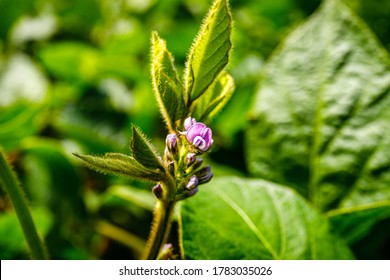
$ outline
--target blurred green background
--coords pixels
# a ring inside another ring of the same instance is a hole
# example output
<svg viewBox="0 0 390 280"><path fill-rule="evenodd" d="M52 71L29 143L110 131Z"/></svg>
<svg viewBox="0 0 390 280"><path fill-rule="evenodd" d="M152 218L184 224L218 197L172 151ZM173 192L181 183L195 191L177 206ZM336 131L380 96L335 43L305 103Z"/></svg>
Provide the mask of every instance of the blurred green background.
<svg viewBox="0 0 390 280"><path fill-rule="evenodd" d="M175 57L178 69L182 71L188 49L212 0L53 0L0 0L0 143L6 151L27 195L39 230L45 239L51 259L130 259L139 258L149 231L154 200L150 193L150 185L99 174L81 167L71 153L100 154L113 151L127 153L131 123L138 124L161 150L166 132L154 99L149 74L150 35L152 30L158 31ZM247 174L243 154L243 132L250 117L249 112L264 62L285 36L315 10L321 2L316 0L256 0L246 1L230 0L234 21L233 50L229 70L236 81L236 90L233 98L221 115L211 124L217 144L209 159L217 176L221 174ZM0 189L0 259L26 259L28 255L25 242L11 205L4 192ZM363 18L386 48L390 51L390 0L344 0L348 5ZM356 245L365 257L378 258L378 255L369 256L363 243Z"/></svg>

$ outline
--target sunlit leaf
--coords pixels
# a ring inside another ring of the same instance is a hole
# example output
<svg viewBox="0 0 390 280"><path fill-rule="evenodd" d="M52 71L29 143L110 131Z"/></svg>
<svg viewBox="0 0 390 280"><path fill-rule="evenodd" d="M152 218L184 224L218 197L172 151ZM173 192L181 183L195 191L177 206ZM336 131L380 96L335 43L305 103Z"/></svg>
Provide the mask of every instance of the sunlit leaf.
<svg viewBox="0 0 390 280"><path fill-rule="evenodd" d="M181 81L179 80L177 72L173 63L173 57L167 49L165 41L160 38L156 32L153 32L152 37L152 47L151 70L153 86L156 98L165 121L171 131L175 131L175 121L181 118L185 112Z"/></svg>
<svg viewBox="0 0 390 280"><path fill-rule="evenodd" d="M231 34L232 22L227 0L216 0L210 10L204 21L195 41L194 42L189 54L186 66L184 80L186 102L190 103L204 93L220 72L227 64L229 59L229 52L231 48Z"/></svg>
<svg viewBox="0 0 390 280"><path fill-rule="evenodd" d="M232 95L234 88L234 82L232 77L226 72L222 72L221 74L202 96L196 101L196 104L194 116L198 121L204 122L208 122L212 120L224 107L230 99Z"/></svg>
<svg viewBox="0 0 390 280"><path fill-rule="evenodd" d="M330 233L330 227L326 218L322 216L301 197L291 189L262 180L250 179L241 179L233 177L222 177L214 180L204 186L194 198L184 201L181 209L182 217L182 232L185 257L191 259L346 259L353 258L352 254L342 241Z"/></svg>

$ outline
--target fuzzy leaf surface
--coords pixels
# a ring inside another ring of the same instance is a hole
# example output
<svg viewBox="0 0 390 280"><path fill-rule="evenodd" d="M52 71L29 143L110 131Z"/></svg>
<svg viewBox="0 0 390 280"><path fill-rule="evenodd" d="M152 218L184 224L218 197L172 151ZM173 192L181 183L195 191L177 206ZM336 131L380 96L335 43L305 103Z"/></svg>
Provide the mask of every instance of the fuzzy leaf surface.
<svg viewBox="0 0 390 280"><path fill-rule="evenodd" d="M81 159L83 164L87 167L98 172L106 174L111 174L115 175L126 176L130 178L135 179L146 181L157 182L164 180L164 174L157 169L153 170L146 168L137 162L133 157L118 153L108 153L103 156L92 156L88 155L74 154L76 156Z"/></svg>
<svg viewBox="0 0 390 280"><path fill-rule="evenodd" d="M215 179L201 189L197 195L183 202L181 210L183 244L185 256L188 259L281 259L349 259L353 257L349 249L340 239L329 232L330 227L327 219L320 214L295 192L289 188L258 179L242 179L235 177L221 177Z"/></svg>
<svg viewBox="0 0 390 280"><path fill-rule="evenodd" d="M203 94L227 64L229 59L229 52L232 46L230 36L231 36L232 22L227 0L216 0L210 10L204 21L200 30L191 48L186 66L184 79L185 81L185 87L186 101L190 102L196 99Z"/></svg>
<svg viewBox="0 0 390 280"><path fill-rule="evenodd" d="M388 56L370 31L341 1L327 0L315 15L291 34L267 64L254 107L254 120L249 129L247 136L247 146L248 166L252 175L293 187L310 200L322 211L349 209L352 213L332 218L336 227L341 224L340 219L345 218L348 225L348 231L342 231L350 236L342 235L349 240L355 240L367 233L372 225L389 215L388 210L386 215L373 211L361 210L369 207L375 209L390 199L390 66Z"/></svg>
<svg viewBox="0 0 390 280"><path fill-rule="evenodd" d="M197 120L203 122L209 122L220 112L230 99L232 96L234 88L234 81L232 77L226 72L222 72L220 76L215 80L207 90L196 102L196 107L194 115Z"/></svg>
<svg viewBox="0 0 390 280"><path fill-rule="evenodd" d="M133 137L130 144L134 159L135 159L142 165L147 168L161 169L162 170L164 169L161 163L160 158L156 151L154 147L144 134L143 134L139 128L133 126L132 131L133 129Z"/></svg>
<svg viewBox="0 0 390 280"><path fill-rule="evenodd" d="M173 62L173 56L167 49L165 41L158 36L157 32L153 32L152 37L152 54L151 71L153 86L156 98L165 121L172 132L175 130L175 121L180 119L185 112L184 103L182 92L183 87L179 78Z"/></svg>

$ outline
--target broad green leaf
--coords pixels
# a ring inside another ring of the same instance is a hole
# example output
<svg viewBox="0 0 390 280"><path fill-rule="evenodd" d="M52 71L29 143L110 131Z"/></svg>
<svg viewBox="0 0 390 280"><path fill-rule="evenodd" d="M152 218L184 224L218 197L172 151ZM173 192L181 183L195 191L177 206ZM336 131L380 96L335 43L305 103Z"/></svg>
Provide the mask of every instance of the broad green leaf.
<svg viewBox="0 0 390 280"><path fill-rule="evenodd" d="M158 168L164 171L164 167L162 166L161 159L154 147L144 134L137 127L133 126L132 129L133 133L133 137L130 144L134 159L147 168Z"/></svg>
<svg viewBox="0 0 390 280"><path fill-rule="evenodd" d="M204 186L195 197L183 202L181 210L183 244L185 257L189 259L349 259L353 257L347 246L338 238L331 234L328 220L311 207L305 200L291 189L265 181L257 179L241 179L234 177L221 177Z"/></svg>
<svg viewBox="0 0 390 280"><path fill-rule="evenodd" d="M190 50L184 76L185 84L185 93L186 103L189 104L203 94L215 79L221 71L227 65L229 58L229 53L232 44L230 39L232 26L232 21L227 0L215 0L214 3L205 19L199 32Z"/></svg>
<svg viewBox="0 0 390 280"><path fill-rule="evenodd" d="M185 112L181 81L179 80L177 72L173 63L173 57L167 49L165 41L158 36L157 32L152 32L152 51L151 72L154 92L162 114L167 125L171 131L175 131L175 121L181 119Z"/></svg>
<svg viewBox="0 0 390 280"><path fill-rule="evenodd" d="M234 82L232 77L226 72L222 72L220 76L212 83L208 89L196 102L196 107L195 111L194 116L198 121L204 122L208 122L216 116L224 107L231 97L234 89Z"/></svg>
<svg viewBox="0 0 390 280"><path fill-rule="evenodd" d="M94 170L98 172L126 176L130 178L135 179L146 181L156 182L164 180L164 174L158 171L158 169L154 170L148 169L143 166L139 163L132 157L117 153L108 153L103 156L95 156L75 154L74 155L80 158L85 166Z"/></svg>
<svg viewBox="0 0 390 280"><path fill-rule="evenodd" d="M367 205L331 210L327 214L334 227L335 231L341 236L349 243L353 243L358 240L367 235L370 231L373 225L379 220L381 220L390 216L390 201L384 201L379 203L374 203L371 205Z"/></svg>
<svg viewBox="0 0 390 280"><path fill-rule="evenodd" d="M247 135L247 145L248 167L252 174L265 179L292 186L323 210L360 207L390 200L390 70L388 57L371 32L341 1L327 0L318 12L289 36L267 64L254 106L253 119ZM369 217L374 223L382 216L374 215ZM356 231L360 224L355 224Z"/></svg>

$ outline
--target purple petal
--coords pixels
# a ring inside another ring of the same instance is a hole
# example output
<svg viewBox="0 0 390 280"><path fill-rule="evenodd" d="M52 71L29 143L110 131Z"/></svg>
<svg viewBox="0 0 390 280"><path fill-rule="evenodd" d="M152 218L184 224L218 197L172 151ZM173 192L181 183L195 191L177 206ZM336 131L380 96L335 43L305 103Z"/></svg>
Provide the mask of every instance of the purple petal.
<svg viewBox="0 0 390 280"><path fill-rule="evenodd" d="M198 184L198 179L196 175L192 175L189 180L185 188L188 190L193 190Z"/></svg>
<svg viewBox="0 0 390 280"><path fill-rule="evenodd" d="M192 125L187 131L186 137L188 141L192 143L194 139L196 136L200 136L205 128L206 128L206 125L202 123L196 123Z"/></svg>
<svg viewBox="0 0 390 280"><path fill-rule="evenodd" d="M210 128L206 128L203 132L202 134L202 138L206 141L208 148L211 145L212 141L212 132Z"/></svg>
<svg viewBox="0 0 390 280"><path fill-rule="evenodd" d="M192 144L198 148L203 151L207 150L208 147L206 141L200 136L196 136L192 143L194 143Z"/></svg>
<svg viewBox="0 0 390 280"><path fill-rule="evenodd" d="M185 118L184 125L185 130L188 130L192 125L196 123L196 119L194 118L188 117L186 120Z"/></svg>

